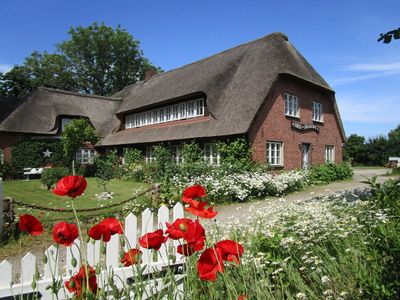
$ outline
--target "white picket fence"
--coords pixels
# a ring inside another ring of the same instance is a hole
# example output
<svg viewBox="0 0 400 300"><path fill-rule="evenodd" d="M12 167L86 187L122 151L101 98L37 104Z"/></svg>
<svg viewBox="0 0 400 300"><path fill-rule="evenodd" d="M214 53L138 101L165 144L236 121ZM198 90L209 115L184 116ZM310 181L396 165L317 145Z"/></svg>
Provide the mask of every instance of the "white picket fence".
<svg viewBox="0 0 400 300"><path fill-rule="evenodd" d="M101 262L104 266L102 273L98 275L98 283L100 288L107 289L107 274L114 274L114 281L119 288L124 284L121 279L125 282L134 275L134 267L123 267L120 262L120 251L138 247L137 241L140 236L159 228L165 230L166 228L165 222L171 222L184 216L184 211L181 203L177 203L171 211L165 206L160 207L156 218L148 208L143 212L141 218L141 227L138 226L138 218L131 213L126 217L124 234L126 238L125 248L120 246L120 235L113 235L106 245L106 254L102 257L100 249L100 241L84 243L88 264L94 266ZM79 270L80 264L78 245L82 248L81 241L77 239L73 245L67 249L65 268L59 269L59 257L56 246L50 246L45 252L47 256L47 261L44 266L44 274L40 274L40 279L36 281L36 288L32 289L32 282L37 270L37 262L38 258L29 252L21 259L21 279L19 283L12 283L13 265L6 259L0 263L0 299L15 299L14 296L25 295L35 292L39 292L44 300L56 298L47 287L52 283L53 273L58 278L62 278L63 286L58 295L58 299L68 299L72 296L64 287L64 282ZM160 249L156 258L150 250L141 248L142 254L142 266L145 274L154 273L154 270L159 270L183 268L184 258L174 250L180 241L175 241L168 240ZM147 281L146 292L141 299L148 299L167 287L162 282L161 277ZM175 279L176 288L174 294L175 299L183 299L183 280L184 274L176 274ZM76 267L71 262L73 256L77 261ZM61 245L59 251L65 251Z"/></svg>

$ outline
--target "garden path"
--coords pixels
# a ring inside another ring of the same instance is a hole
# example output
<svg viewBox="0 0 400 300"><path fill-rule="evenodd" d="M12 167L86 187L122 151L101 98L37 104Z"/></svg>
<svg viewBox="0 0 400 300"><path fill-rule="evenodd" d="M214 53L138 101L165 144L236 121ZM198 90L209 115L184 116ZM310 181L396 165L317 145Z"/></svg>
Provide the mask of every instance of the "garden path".
<svg viewBox="0 0 400 300"><path fill-rule="evenodd" d="M364 188L368 186L361 182L377 174L380 183L391 177L383 176L391 169L381 168L354 168L354 176L352 180L347 180L338 182L334 182L327 185L309 187L304 190L296 192L280 197L268 197L264 199L245 203L240 203L218 206L214 209L219 212L216 218L217 223L222 223L228 220L237 219L243 223L251 213L250 207L254 208L255 207L262 209L279 205L283 205L298 200L306 200L314 197L321 196L336 192L348 190L353 190L359 188Z"/></svg>

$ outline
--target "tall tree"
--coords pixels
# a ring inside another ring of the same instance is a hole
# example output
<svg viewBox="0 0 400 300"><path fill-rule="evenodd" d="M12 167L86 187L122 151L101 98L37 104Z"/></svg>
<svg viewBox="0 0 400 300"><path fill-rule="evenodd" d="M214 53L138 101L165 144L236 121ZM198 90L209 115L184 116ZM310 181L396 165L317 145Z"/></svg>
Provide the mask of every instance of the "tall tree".
<svg viewBox="0 0 400 300"><path fill-rule="evenodd" d="M348 137L343 150L344 151L343 155L345 160L351 161L353 165L354 164L365 164L366 162L366 149L365 138L356 134L353 134Z"/></svg>
<svg viewBox="0 0 400 300"><path fill-rule="evenodd" d="M139 46L139 42L130 34L119 26L115 29L102 24L94 23L87 27L76 27L69 30L69 39L57 45L57 53L53 54L34 52L27 58L21 66L16 66L11 70L0 77L0 95L19 97L30 93L39 86L52 87L89 94L106 95L111 95L128 85L143 79L147 69L160 69L153 66L143 54Z"/></svg>

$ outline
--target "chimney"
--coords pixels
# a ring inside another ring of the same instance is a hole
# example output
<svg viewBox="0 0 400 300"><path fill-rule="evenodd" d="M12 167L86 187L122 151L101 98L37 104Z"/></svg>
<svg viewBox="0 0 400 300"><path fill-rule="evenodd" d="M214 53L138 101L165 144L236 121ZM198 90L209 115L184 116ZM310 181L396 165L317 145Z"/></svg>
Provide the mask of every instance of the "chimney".
<svg viewBox="0 0 400 300"><path fill-rule="evenodd" d="M148 80L155 75L159 74L158 73L156 69L150 69L145 72L144 81L147 81Z"/></svg>

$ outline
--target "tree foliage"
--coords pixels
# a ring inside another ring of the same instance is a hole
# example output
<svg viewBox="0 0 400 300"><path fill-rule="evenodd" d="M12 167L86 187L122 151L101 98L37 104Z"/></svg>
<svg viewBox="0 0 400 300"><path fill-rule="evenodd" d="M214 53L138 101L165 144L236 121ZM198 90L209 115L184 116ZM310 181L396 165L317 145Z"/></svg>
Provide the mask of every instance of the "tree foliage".
<svg viewBox="0 0 400 300"><path fill-rule="evenodd" d="M400 124L396 128L390 131L387 137L382 135L376 137L372 137L366 140L365 137L354 134L349 136L344 148L344 159L351 161L353 165L362 165L381 166L387 164L389 156L400 156Z"/></svg>
<svg viewBox="0 0 400 300"><path fill-rule="evenodd" d="M72 160L78 148L82 147L83 143L88 142L88 143L95 144L99 139L94 129L91 125L87 119L77 119L73 120L65 126L65 130L61 133L61 139L65 156L70 160Z"/></svg>
<svg viewBox="0 0 400 300"><path fill-rule="evenodd" d="M69 30L69 39L58 44L54 54L34 52L26 58L23 64L15 67L5 74L0 74L0 95L19 97L29 94L40 86L51 87L88 94L111 95L128 85L143 79L146 71L150 69L156 69L143 54L139 46L139 42L133 38L131 34L119 26L114 29L103 24L94 23L87 27L76 27Z"/></svg>

